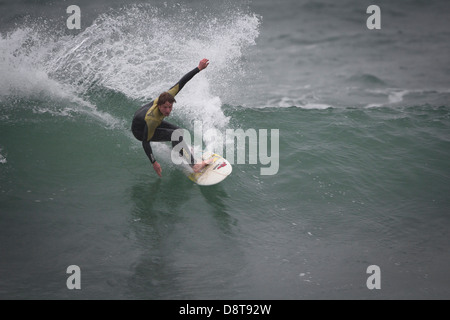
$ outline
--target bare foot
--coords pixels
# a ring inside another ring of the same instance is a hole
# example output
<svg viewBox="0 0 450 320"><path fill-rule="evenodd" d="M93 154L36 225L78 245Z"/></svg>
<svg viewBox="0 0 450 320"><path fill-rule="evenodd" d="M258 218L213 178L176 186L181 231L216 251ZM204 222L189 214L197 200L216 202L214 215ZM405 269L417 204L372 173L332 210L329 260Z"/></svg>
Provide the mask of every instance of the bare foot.
<svg viewBox="0 0 450 320"><path fill-rule="evenodd" d="M212 162L212 159L207 159L209 160L203 161L200 163L195 164L192 168L195 173L197 173L199 172L208 165Z"/></svg>

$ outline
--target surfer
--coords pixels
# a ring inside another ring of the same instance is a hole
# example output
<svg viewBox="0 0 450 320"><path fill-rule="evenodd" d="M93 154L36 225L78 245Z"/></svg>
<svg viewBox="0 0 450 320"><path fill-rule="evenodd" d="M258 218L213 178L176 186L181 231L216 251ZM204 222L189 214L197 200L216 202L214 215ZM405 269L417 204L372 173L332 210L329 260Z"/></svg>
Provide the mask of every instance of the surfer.
<svg viewBox="0 0 450 320"><path fill-rule="evenodd" d="M162 170L160 165L154 157L150 143L151 141L156 142L171 141L173 147L182 142L182 137L177 141L172 141L172 133L176 130L181 128L164 120L164 118L169 116L176 101L175 97L188 81L192 79L195 75L209 66L209 59L202 59L197 67L182 77L181 80L166 92L162 93L157 99L143 106L136 111L132 123L132 132L136 139L141 141L146 154L153 166L156 173L161 177ZM190 164L194 172L200 172L208 163L204 161L200 163L195 163L193 156L186 146L185 151L191 158Z"/></svg>

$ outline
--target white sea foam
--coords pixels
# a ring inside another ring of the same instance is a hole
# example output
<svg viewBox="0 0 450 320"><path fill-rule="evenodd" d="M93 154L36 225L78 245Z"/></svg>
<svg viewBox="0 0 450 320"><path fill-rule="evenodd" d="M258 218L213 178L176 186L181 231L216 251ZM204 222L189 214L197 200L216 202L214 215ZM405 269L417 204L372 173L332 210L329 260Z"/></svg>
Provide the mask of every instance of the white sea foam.
<svg viewBox="0 0 450 320"><path fill-rule="evenodd" d="M369 108L375 108L391 106L408 105L422 104L429 100L430 96L448 95L449 91L448 89L433 89L429 88L419 89L411 89L388 88L384 89L370 90L365 91L371 95L376 97L377 101L369 103L364 107ZM426 97L424 101L420 101Z"/></svg>
<svg viewBox="0 0 450 320"><path fill-rule="evenodd" d="M399 90L401 91L396 91L390 92L388 97L389 101L389 103L393 104L394 103L398 103L403 101L405 95L406 95L410 92L407 90Z"/></svg>
<svg viewBox="0 0 450 320"><path fill-rule="evenodd" d="M6 164L7 162L7 161L6 157L1 154L3 151L1 147L0 150L0 164Z"/></svg>
<svg viewBox="0 0 450 320"><path fill-rule="evenodd" d="M396 104L403 102L405 96L411 93L411 90L401 89L387 88L385 89L384 89L367 90L367 92L376 96L382 97L382 98L386 97L386 101L382 102L370 103L366 105L366 108L374 108L381 107L389 105Z"/></svg>
<svg viewBox="0 0 450 320"><path fill-rule="evenodd" d="M308 103L306 104L298 107L305 109L311 109L322 110L332 108L332 106L327 104L317 103Z"/></svg>
<svg viewBox="0 0 450 320"><path fill-rule="evenodd" d="M27 26L16 30L0 37L0 69L2 76L0 80L0 100L11 98L37 99L54 102L45 107L25 106L35 113L51 113L52 115L69 116L74 113L85 114L100 121L107 127L114 127L120 124L120 120L105 112L99 111L96 106L82 98L79 94L77 86L73 83L60 81L52 75L50 60L58 55L57 48L63 44L66 38L56 39L38 28L34 29Z"/></svg>
<svg viewBox="0 0 450 320"><path fill-rule="evenodd" d="M330 108L334 107L326 103L316 102L318 99L314 97L301 96L300 98L283 97L281 98L273 99L267 102L267 104L262 108L284 108L295 107L303 109L312 109L321 110Z"/></svg>
<svg viewBox="0 0 450 320"><path fill-rule="evenodd" d="M200 13L181 4L170 8L159 8L148 5L135 5L102 14L89 26L78 34L72 35L59 34L36 23L21 27L6 35L1 34L0 68L2 75L0 82L0 97L10 96L29 97L51 97L52 99L69 101L73 104L66 108L44 107L35 108L34 112L63 116L71 116L75 113L86 113L110 126L120 125L123 121L106 111L101 111L86 97L92 88L104 88L125 94L129 98L148 102L173 85L186 73L194 68L203 57L211 60L209 68L195 77L179 94L172 116L181 118L185 124L199 120L204 122L205 130L212 128L224 129L230 121L221 110L224 99L229 99L234 81L246 72L241 60L246 50L254 45L259 33L260 18L253 14L231 9L220 14Z"/></svg>

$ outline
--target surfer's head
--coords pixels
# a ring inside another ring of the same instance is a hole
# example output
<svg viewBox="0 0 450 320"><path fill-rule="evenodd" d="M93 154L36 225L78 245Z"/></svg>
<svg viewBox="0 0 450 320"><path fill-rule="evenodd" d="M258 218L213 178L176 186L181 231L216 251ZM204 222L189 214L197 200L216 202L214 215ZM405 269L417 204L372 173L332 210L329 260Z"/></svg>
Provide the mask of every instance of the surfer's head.
<svg viewBox="0 0 450 320"><path fill-rule="evenodd" d="M164 92L159 96L157 105L160 111L165 117L169 116L172 110L173 104L174 103L176 102L175 98L169 93L168 92Z"/></svg>

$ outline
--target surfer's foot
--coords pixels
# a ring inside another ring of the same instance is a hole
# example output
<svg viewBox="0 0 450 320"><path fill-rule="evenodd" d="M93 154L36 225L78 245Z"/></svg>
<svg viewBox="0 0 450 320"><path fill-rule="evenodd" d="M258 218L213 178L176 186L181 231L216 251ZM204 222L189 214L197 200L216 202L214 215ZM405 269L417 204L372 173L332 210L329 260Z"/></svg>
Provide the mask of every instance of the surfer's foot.
<svg viewBox="0 0 450 320"><path fill-rule="evenodd" d="M197 173L199 172L208 165L212 162L212 159L207 159L209 160L203 161L200 163L195 164L192 168L195 173Z"/></svg>

